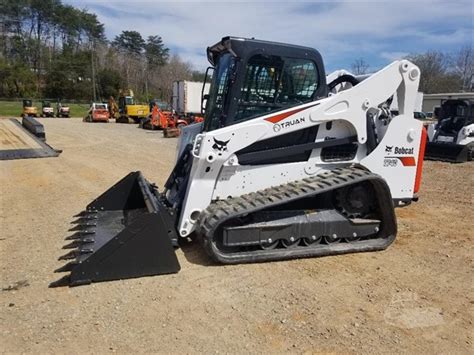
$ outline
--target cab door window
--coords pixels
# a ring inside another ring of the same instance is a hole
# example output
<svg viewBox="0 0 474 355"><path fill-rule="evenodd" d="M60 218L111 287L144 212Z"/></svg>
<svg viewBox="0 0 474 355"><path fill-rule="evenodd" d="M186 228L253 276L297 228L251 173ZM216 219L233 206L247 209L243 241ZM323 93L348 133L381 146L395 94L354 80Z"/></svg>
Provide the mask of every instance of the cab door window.
<svg viewBox="0 0 474 355"><path fill-rule="evenodd" d="M304 59L296 59L277 56L255 55L248 60L246 67L244 81L241 90L234 121L239 121L246 120L251 118L312 101L315 93L318 88L318 79L319 77L316 65L313 61Z"/></svg>

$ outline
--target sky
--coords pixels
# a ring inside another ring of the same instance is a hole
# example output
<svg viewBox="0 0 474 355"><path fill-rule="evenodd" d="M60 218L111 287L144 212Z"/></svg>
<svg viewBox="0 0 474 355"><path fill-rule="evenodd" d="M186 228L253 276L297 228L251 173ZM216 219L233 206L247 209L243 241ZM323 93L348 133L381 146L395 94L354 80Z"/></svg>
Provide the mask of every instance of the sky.
<svg viewBox="0 0 474 355"><path fill-rule="evenodd" d="M94 12L105 26L106 35L110 41L123 30L137 30L144 37L151 35L160 35L171 52L179 55L200 71L209 66L205 53L206 47L217 42L224 36L252 37L260 39L309 46L317 49L322 54L327 72L338 69L349 69L354 60L362 58L369 64L372 70L380 68L410 53L417 53L429 50L441 50L445 52L455 52L463 46L473 44L474 1L399 1L300 1L218 1L202 2L194 1L124 0L64 0L63 2Z"/></svg>

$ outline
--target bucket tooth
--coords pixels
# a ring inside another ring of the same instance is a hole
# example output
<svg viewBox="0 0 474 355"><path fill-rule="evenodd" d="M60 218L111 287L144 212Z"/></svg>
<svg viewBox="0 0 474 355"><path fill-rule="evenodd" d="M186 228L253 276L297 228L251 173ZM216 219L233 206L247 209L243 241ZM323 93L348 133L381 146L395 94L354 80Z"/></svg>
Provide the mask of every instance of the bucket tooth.
<svg viewBox="0 0 474 355"><path fill-rule="evenodd" d="M70 223L72 224L82 224L91 223L91 221L97 220L98 217L95 215L90 215L92 216L88 216L80 217L75 220Z"/></svg>
<svg viewBox="0 0 474 355"><path fill-rule="evenodd" d="M59 258L58 260L67 260L74 259L80 256L81 255L86 254L93 253L93 249L89 247L82 247L81 249L82 244L80 243L79 242L77 246L71 247L64 246L63 249L74 249Z"/></svg>
<svg viewBox="0 0 474 355"><path fill-rule="evenodd" d="M87 244L94 243L94 238L90 237L82 237L84 238L74 240L70 243L64 246L63 245L63 249L70 249L79 248L83 245Z"/></svg>
<svg viewBox="0 0 474 355"><path fill-rule="evenodd" d="M80 240L76 240L68 244L64 245L62 249L75 249L81 246L82 244Z"/></svg>
<svg viewBox="0 0 474 355"><path fill-rule="evenodd" d="M81 212L73 216L74 218L81 217L85 216L86 215L86 211L81 211Z"/></svg>
<svg viewBox="0 0 474 355"><path fill-rule="evenodd" d="M77 250L73 250L59 257L58 260L68 260L75 259L78 255L78 254Z"/></svg>
<svg viewBox="0 0 474 355"><path fill-rule="evenodd" d="M54 271L56 273L65 272L69 272L73 270L73 268L79 264L80 263L76 261L72 261L59 268Z"/></svg>
<svg viewBox="0 0 474 355"><path fill-rule="evenodd" d="M65 240L74 240L82 238L83 235L81 233L77 232L71 235L66 237Z"/></svg>
<svg viewBox="0 0 474 355"><path fill-rule="evenodd" d="M70 275L67 275L58 280L49 284L49 287L53 288L54 287L59 287L66 286L70 285Z"/></svg>
<svg viewBox="0 0 474 355"><path fill-rule="evenodd" d="M94 235L95 233L95 231L83 231L81 232L75 232L75 233L71 235L66 237L65 240L74 240L83 238L86 236L90 235Z"/></svg>
<svg viewBox="0 0 474 355"><path fill-rule="evenodd" d="M77 224L73 227L68 230L69 231L74 231L91 232L94 226L95 227L96 227L96 223L80 223L82 224Z"/></svg>
<svg viewBox="0 0 474 355"><path fill-rule="evenodd" d="M82 211L79 213L73 216L76 217L86 217L90 215L91 215L91 211L83 210L85 211Z"/></svg>
<svg viewBox="0 0 474 355"><path fill-rule="evenodd" d="M96 210L85 210L73 216L75 218L90 218L96 216L97 216L98 211Z"/></svg>

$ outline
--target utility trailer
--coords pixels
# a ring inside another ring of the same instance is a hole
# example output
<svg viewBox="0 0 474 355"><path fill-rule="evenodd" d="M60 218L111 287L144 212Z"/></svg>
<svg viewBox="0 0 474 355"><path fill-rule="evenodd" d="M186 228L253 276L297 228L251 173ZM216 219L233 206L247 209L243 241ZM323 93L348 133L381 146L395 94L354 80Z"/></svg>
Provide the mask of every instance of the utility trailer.
<svg viewBox="0 0 474 355"><path fill-rule="evenodd" d="M21 123L17 120L13 118L9 119L0 119L0 160L9 160L33 158L58 157L61 151L53 148L46 143L46 136L44 126L33 117L24 117Z"/></svg>
<svg viewBox="0 0 474 355"><path fill-rule="evenodd" d="M195 116L201 116L202 98L203 95L208 95L210 84L208 83L197 82L181 80L182 81L175 81L173 84L172 109L180 116L188 119Z"/></svg>

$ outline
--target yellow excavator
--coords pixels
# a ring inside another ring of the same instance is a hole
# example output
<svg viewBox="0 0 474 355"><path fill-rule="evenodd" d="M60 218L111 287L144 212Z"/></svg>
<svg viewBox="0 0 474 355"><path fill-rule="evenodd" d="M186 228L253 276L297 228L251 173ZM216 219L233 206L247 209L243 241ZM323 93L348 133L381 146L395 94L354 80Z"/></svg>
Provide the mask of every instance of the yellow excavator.
<svg viewBox="0 0 474 355"><path fill-rule="evenodd" d="M32 100L28 99L24 99L23 102L23 109L21 115L21 117L38 117L38 110L36 106L33 106Z"/></svg>
<svg viewBox="0 0 474 355"><path fill-rule="evenodd" d="M149 114L149 109L148 105L136 104L134 98L133 91L129 89L125 90L119 90L119 99L118 104L119 112L119 116L116 120L116 123L139 123L141 119L145 118Z"/></svg>

